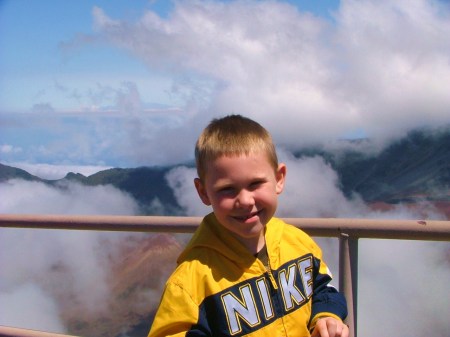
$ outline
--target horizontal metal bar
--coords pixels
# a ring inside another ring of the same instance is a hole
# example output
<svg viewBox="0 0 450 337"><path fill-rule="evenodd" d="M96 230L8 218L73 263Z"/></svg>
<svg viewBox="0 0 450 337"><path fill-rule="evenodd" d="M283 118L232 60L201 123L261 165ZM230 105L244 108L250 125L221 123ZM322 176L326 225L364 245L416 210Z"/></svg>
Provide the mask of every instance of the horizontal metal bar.
<svg viewBox="0 0 450 337"><path fill-rule="evenodd" d="M75 337L75 336L60 334L26 329L18 328L4 326L0 326L0 337Z"/></svg>
<svg viewBox="0 0 450 337"><path fill-rule="evenodd" d="M403 220L375 219L323 218L308 219L302 218L287 218L285 221L301 228L313 236L336 237L343 233L355 238L388 239L413 240L450 241L450 221L422 220Z"/></svg>
<svg viewBox="0 0 450 337"><path fill-rule="evenodd" d="M115 231L193 233L201 221L201 217L150 216L138 216L66 215L0 214L0 227L15 228L82 230ZM450 241L450 221L410 220L398 220L322 218L284 218L285 221L299 227L312 236L327 237L338 237L342 233L358 238L397 239L416 240Z"/></svg>
<svg viewBox="0 0 450 337"><path fill-rule="evenodd" d="M83 230L110 231L147 232L193 233L200 223L201 218L193 217L157 216L128 216L78 215L28 215L0 214L0 227L48 229Z"/></svg>

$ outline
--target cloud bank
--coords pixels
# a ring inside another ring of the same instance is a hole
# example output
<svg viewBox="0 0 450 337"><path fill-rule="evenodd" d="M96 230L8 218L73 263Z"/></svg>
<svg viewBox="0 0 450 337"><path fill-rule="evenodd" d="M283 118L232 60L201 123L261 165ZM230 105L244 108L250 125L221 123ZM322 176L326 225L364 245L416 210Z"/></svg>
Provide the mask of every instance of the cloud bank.
<svg viewBox="0 0 450 337"><path fill-rule="evenodd" d="M176 95L181 90L186 95L185 120L177 130L179 140L174 147L182 146L187 142L193 144L199 123L203 126L214 116L232 113L241 113L254 118L270 129L279 143L296 147L313 142L328 142L353 134L360 134L384 141L403 135L410 129L421 126L437 126L449 123L450 98L443 83L450 83L449 43L447 37L450 33L450 11L447 4L437 1L342 1L331 22L302 11L286 3L266 1L234 1L230 2L194 1L177 2L167 18L162 18L152 11L146 12L138 22L124 22L111 18L99 8L93 10L94 20L100 36L119 48L127 50L146 63L150 69L167 72L174 82L172 94ZM176 154L171 146L166 146L167 160ZM169 139L170 135L157 133L158 139Z"/></svg>
<svg viewBox="0 0 450 337"><path fill-rule="evenodd" d="M213 117L233 113L240 113L256 119L270 130L279 145L296 148L313 143L329 143L341 138L368 136L382 145L414 128L449 125L450 99L447 88L450 81L450 43L450 7L447 2L436 0L388 1L362 0L344 0L328 18L316 16L286 2L278 1L175 1L172 10L162 17L149 9L136 19L123 20L112 17L101 8L95 7L92 12L94 31L91 35L81 34L60 44L65 53L77 57L75 51L104 45L125 52L146 65L148 72L143 78L124 78L111 82L93 80L90 88L81 90L76 83L57 78L52 89L63 95L70 95L80 106L78 111L57 111L53 102L37 102L33 114L5 114L1 116L3 129L2 154L8 162L17 162L125 166L177 164L193 159L193 145L199 132ZM17 130L25 131L28 136L17 137Z"/></svg>
<svg viewBox="0 0 450 337"><path fill-rule="evenodd" d="M9 198L3 198L0 202L0 213L35 214L109 214L113 215L128 214L136 214L138 210L136 202L132 197L110 185L105 185L93 187L89 187L76 183L66 182L62 182L53 187L39 182L29 182L21 180L10 180L0 184L2 192Z"/></svg>
<svg viewBox="0 0 450 337"><path fill-rule="evenodd" d="M282 194L280 195L277 216L282 217L325 218L329 217L352 218L416 219L423 218L437 220L446 220L445 215L428 203L424 202L413 209L400 204L394 205L391 210L381 211L375 210L365 203L360 196L356 193L349 198L345 196L341 189L338 173L320 156L297 158L287 151L278 148L278 153L280 161L285 163L287 167L286 185ZM183 166L178 166L171 170L166 176L167 183L172 189L179 205L184 208L187 215L200 217L212 209L203 205L200 200L194 186L193 181L197 176L196 169Z"/></svg>
<svg viewBox="0 0 450 337"><path fill-rule="evenodd" d="M62 298L66 298L64 302L77 307L82 307L84 312L94 313L107 310L106 303L110 296L110 290L107 281L111 268L110 256L116 252L119 244L128 234L86 231L41 230L0 228L0 310L0 325L14 326L45 331L67 333L61 313L63 308L59 306ZM0 200L0 213L26 214L105 214L130 215L137 214L138 207L134 199L111 186L88 187L73 183L60 184L52 187L42 183L17 180L10 180L0 184L1 194L9 196Z"/></svg>

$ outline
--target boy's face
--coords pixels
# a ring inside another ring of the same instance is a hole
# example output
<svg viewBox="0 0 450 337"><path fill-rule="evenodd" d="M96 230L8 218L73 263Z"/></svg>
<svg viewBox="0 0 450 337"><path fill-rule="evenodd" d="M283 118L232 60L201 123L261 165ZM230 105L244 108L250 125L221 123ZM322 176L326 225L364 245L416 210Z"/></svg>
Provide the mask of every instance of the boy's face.
<svg viewBox="0 0 450 337"><path fill-rule="evenodd" d="M260 151L249 155L234 156L232 157L222 156L207 164L204 182L197 178L194 182L199 195L205 205L211 205L216 216L220 223L229 230L254 254L264 246L264 227L276 212L278 195L283 191L286 172L285 164L280 164L275 172L264 152Z"/></svg>

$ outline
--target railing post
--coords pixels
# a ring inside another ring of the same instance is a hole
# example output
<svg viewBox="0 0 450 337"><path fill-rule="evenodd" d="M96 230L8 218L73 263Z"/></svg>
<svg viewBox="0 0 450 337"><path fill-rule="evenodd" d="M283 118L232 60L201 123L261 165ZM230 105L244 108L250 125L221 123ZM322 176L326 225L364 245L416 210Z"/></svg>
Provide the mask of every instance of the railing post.
<svg viewBox="0 0 450 337"><path fill-rule="evenodd" d="M357 294L358 272L358 238L352 237L345 233L341 233L339 239L339 289L346 297L348 308L348 315L346 321L350 329L349 337L357 337Z"/></svg>

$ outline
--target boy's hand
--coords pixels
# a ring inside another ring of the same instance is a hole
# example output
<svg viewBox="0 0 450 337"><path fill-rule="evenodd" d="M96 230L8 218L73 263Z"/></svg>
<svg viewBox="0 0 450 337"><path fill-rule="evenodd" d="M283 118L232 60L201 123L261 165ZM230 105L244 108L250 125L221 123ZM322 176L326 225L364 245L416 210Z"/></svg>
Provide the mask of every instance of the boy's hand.
<svg viewBox="0 0 450 337"><path fill-rule="evenodd" d="M349 327L339 320L332 317L319 318L312 333L310 337L349 337Z"/></svg>

